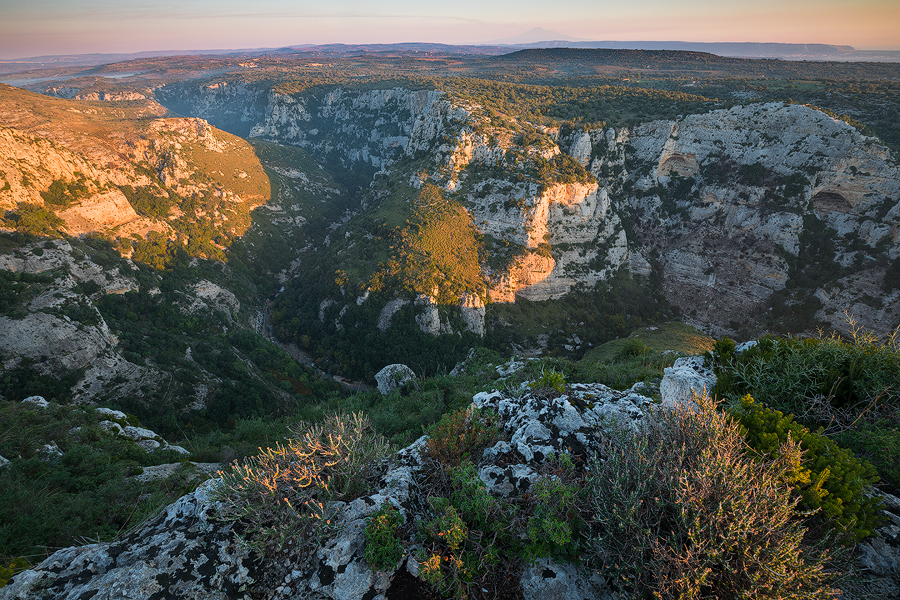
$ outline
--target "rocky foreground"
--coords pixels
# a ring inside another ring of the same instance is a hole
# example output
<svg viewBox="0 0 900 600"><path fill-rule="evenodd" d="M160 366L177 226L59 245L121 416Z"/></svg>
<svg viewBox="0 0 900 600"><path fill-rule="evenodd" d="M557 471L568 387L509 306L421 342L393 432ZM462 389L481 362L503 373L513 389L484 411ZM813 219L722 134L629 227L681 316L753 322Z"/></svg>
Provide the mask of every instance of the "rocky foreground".
<svg viewBox="0 0 900 600"><path fill-rule="evenodd" d="M364 557L366 520L387 500L409 521L414 507L420 503L423 438L396 454L380 478L376 492L332 507L336 513L337 531L317 549L312 562L292 561L290 552L277 560L260 560L239 543L240 521L218 521L214 495L218 480L208 481L135 530L117 541L62 549L32 569L16 575L0 593L0 599L51 598L69 599L168 598L196 599L239 598L310 598L343 600L427 597L428 592L417 578L421 567L415 557L416 542L413 536L401 559L390 569L373 571ZM616 391L599 384L572 384L558 397L525 387L517 391L479 393L473 397L473 406L496 410L503 433L501 440L485 450L477 472L489 492L496 497L513 497L529 490L549 456L563 452L581 456L599 449L599 434L616 422L632 428L650 416L649 409L658 402L642 394L650 392L640 384L627 391ZM574 564L543 559L525 568L507 596L538 600L616 598L616 591L603 578ZM861 545L857 559L870 579L861 592L845 593L845 597L887 597L896 592L900 567L900 499L887 497L889 523ZM691 401L693 390L702 391L716 381L697 358L683 358L667 371L660 388L663 405Z"/></svg>

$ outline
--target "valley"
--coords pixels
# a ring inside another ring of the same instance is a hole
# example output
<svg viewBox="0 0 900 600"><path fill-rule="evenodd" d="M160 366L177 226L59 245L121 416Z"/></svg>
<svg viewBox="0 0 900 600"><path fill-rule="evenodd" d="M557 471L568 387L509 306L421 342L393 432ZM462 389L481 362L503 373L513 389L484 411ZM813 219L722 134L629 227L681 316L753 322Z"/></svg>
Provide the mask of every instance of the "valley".
<svg viewBox="0 0 900 600"><path fill-rule="evenodd" d="M104 540L124 531L200 482L189 474L207 464L225 465L287 438L299 421L318 421L337 410L365 412L378 432L400 447L497 384L508 390L553 371L570 382L599 382L623 391L644 380L646 396L658 399L663 370L679 356L712 350L717 339L754 340L767 335L851 335L862 329L885 341L900 323L900 66L887 63L818 63L724 58L697 52L531 49L499 56L346 51L324 53L274 52L260 56L160 57L94 67L13 74L26 89L0 84L0 390L9 425L0 430L0 455L12 460L2 501L43 510L41 495L28 480L49 483L60 466L41 461L42 448L51 441L67 452L88 452L69 431L75 422L117 455L103 485L179 459L195 466L160 482L128 516L110 508L118 530L104 529ZM115 410L190 454L187 458L118 449L125 441L103 428L95 407ZM91 532L60 525L18 542L22 524L0 523L0 554L39 562L42 553ZM375 373L395 362L411 367L417 382L386 396L375 390ZM93 493L73 479L58 494L74 508ZM32 395L51 401L50 413L15 407ZM524 365L508 383L500 373L518 360ZM351 393L337 378L370 386Z"/></svg>

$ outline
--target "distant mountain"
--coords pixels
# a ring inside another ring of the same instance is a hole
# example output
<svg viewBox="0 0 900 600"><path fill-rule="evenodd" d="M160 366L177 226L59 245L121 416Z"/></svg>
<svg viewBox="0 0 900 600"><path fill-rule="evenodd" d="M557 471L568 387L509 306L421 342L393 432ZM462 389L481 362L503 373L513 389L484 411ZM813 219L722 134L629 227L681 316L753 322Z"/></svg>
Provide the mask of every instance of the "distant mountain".
<svg viewBox="0 0 900 600"><path fill-rule="evenodd" d="M452 45L424 42L412 42L389 44L330 44L318 45L300 44L278 48L186 50L155 51L115 54L53 55L16 59L0 59L0 75L29 72L36 69L83 67L114 63L123 61L159 57L215 55L220 56L257 56L277 54L315 54L336 56L373 53L405 55L416 52L443 54L499 55L522 49L545 48L623 49L646 50L677 50L703 52L731 58L761 58L791 60L858 62L900 62L900 50L859 50L849 46L818 44L805 44L734 42L630 41L587 41L536 26L522 35L498 40L480 45ZM4 77L7 83L21 84Z"/></svg>
<svg viewBox="0 0 900 600"><path fill-rule="evenodd" d="M786 60L840 61L845 62L900 62L900 50L884 50L880 51L858 50L851 46L820 44L769 43L747 42L693 42L671 41L600 41L568 40L557 37L548 37L544 40L529 42L512 42L508 44L521 48L548 48L557 47L599 49L670 50L695 51L736 58L772 58Z"/></svg>
<svg viewBox="0 0 900 600"><path fill-rule="evenodd" d="M554 41L575 42L587 41L582 38L576 38L540 27L536 27L523 34L517 36L495 40L486 43L486 45L516 45L539 44L544 43L550 40Z"/></svg>

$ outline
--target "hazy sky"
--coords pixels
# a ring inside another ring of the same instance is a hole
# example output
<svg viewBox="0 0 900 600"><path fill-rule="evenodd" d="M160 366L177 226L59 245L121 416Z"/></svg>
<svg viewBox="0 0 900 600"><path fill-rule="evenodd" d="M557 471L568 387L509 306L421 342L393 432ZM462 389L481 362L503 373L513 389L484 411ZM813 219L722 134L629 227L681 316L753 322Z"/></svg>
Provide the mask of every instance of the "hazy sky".
<svg viewBox="0 0 900 600"><path fill-rule="evenodd" d="M589 40L739 41L850 44L858 49L900 49L900 0L692 0L677 2L666 0L455 0L440 2L409 0L163 0L156 2L127 0L0 0L0 59L52 54L272 47L310 43L384 43L412 41L471 44L519 35L536 26Z"/></svg>

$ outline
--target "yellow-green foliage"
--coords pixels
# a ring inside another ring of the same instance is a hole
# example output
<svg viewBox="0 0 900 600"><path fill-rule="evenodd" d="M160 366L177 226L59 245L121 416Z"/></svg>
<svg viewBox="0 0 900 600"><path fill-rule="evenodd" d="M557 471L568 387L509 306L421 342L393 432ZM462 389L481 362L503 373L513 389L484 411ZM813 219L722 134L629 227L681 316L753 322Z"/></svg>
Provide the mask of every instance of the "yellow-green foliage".
<svg viewBox="0 0 900 600"><path fill-rule="evenodd" d="M759 455L773 457L778 455L780 447L789 440L799 442L804 452L804 463L789 474L789 482L801 493L803 506L810 510L819 510L822 518L829 522L847 530L857 540L871 534L879 523L878 509L880 500L866 496L866 488L878 479L874 467L869 463L855 458L853 453L840 447L827 437L811 431L793 420L793 416L757 404L749 394L741 398L741 406L731 412L746 431L747 442Z"/></svg>
<svg viewBox="0 0 900 600"><path fill-rule="evenodd" d="M479 245L470 215L458 202L444 198L439 188L432 185L426 185L414 202L412 214L400 234L399 264L402 287L408 291L432 295L436 288L438 304L457 304L461 295L468 292L483 295L485 284L479 261L478 252Z"/></svg>
<svg viewBox="0 0 900 600"><path fill-rule="evenodd" d="M553 369L549 369L545 371L542 370L541 377L528 384L533 390L550 389L555 391L561 394L565 392L565 388L566 382L563 374Z"/></svg>
<svg viewBox="0 0 900 600"><path fill-rule="evenodd" d="M472 597L472 590L488 591L503 582L503 573L508 571L508 562L511 552L518 544L511 531L514 518L518 510L516 506L503 502L488 492L475 467L471 462L465 461L458 466L449 469L447 473L452 481L450 497L432 496L428 497L430 509L429 517L419 521L419 534L429 549L418 554L422 579L432 585L443 595L459 599ZM498 597L495 593L485 597Z"/></svg>
<svg viewBox="0 0 900 600"><path fill-rule="evenodd" d="M35 235L56 235L64 226L64 221L54 213L40 206L31 203L21 202L15 212L7 213L7 225L14 227L20 233Z"/></svg>
<svg viewBox="0 0 900 600"><path fill-rule="evenodd" d="M7 584L8 580L18 573L26 569L30 566L27 560L23 557L17 557L10 560L3 560L0 564L0 588L4 587Z"/></svg>

